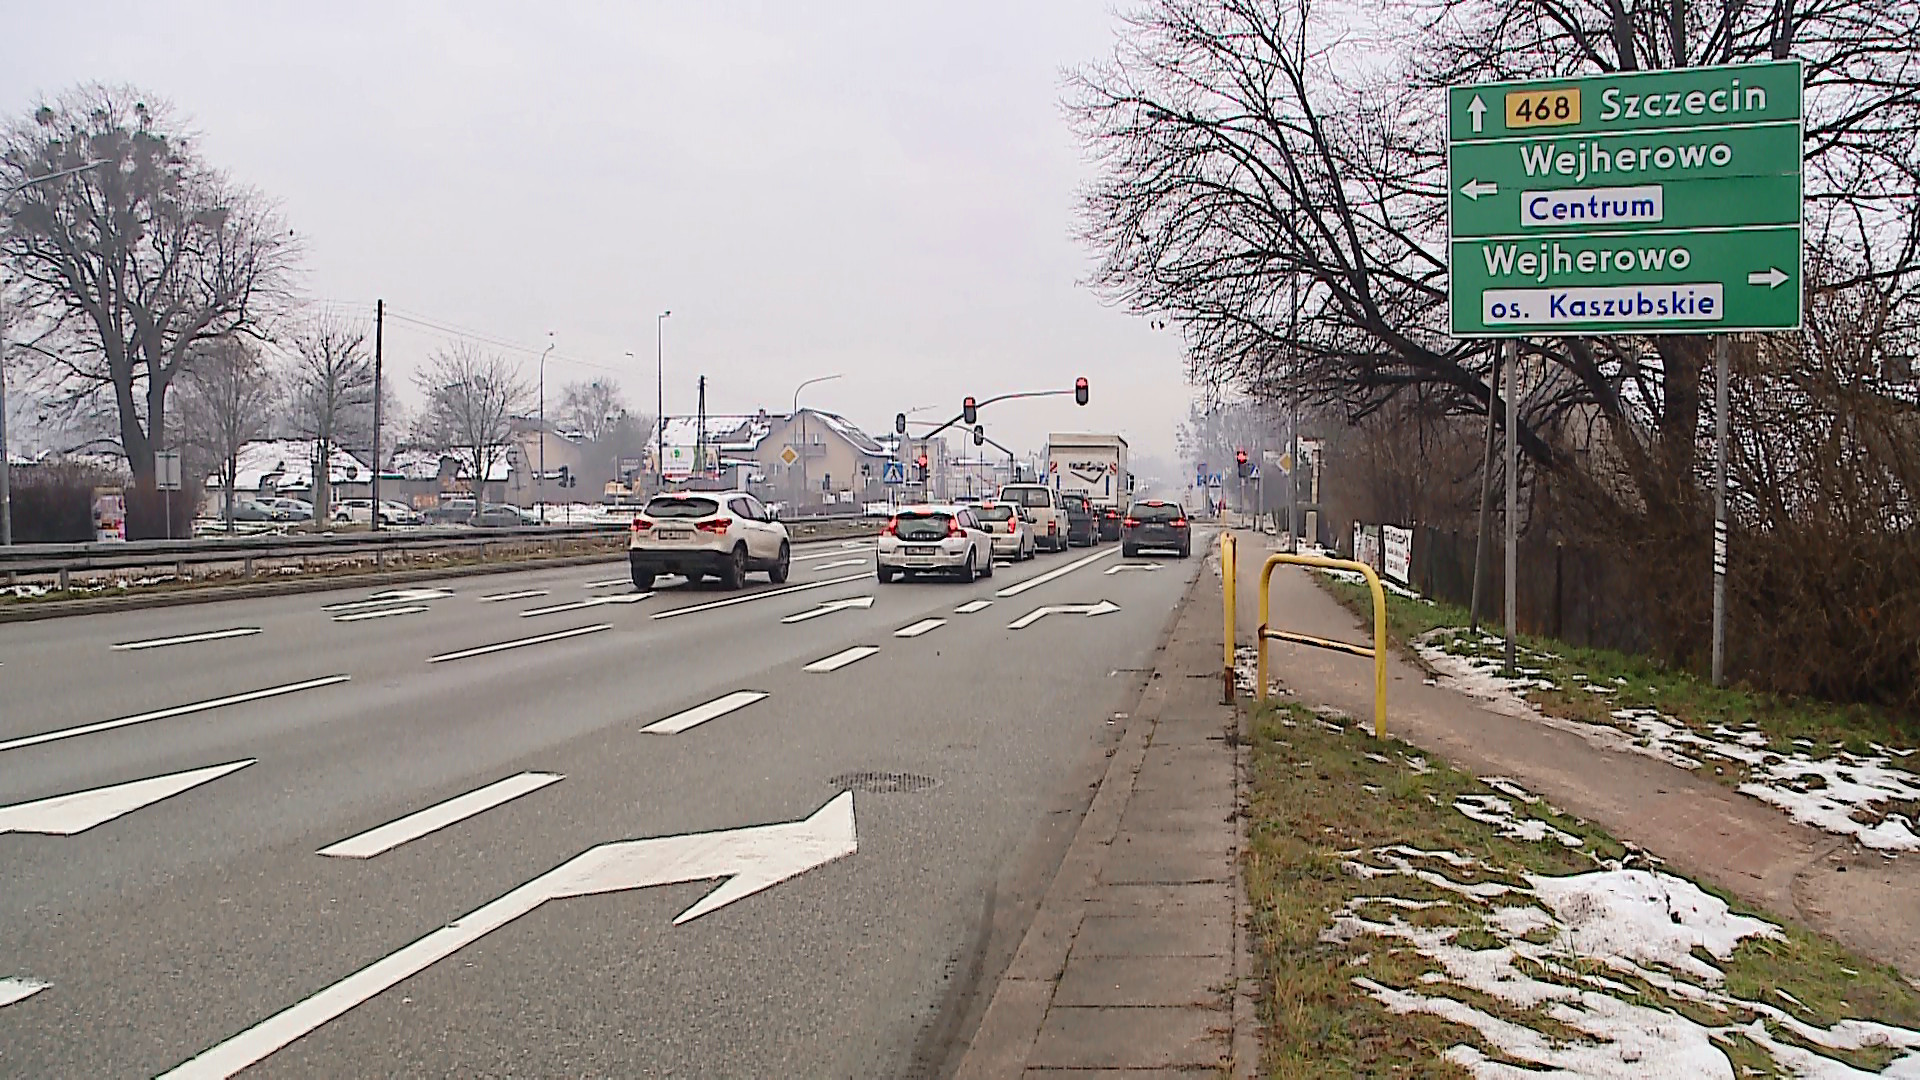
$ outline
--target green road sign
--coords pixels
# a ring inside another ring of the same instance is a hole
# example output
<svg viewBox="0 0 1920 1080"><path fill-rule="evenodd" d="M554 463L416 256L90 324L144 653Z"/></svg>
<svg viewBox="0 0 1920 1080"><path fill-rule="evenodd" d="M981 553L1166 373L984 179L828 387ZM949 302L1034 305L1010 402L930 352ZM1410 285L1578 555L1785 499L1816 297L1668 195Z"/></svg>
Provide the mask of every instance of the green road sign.
<svg viewBox="0 0 1920 1080"><path fill-rule="evenodd" d="M1450 313L1453 334L1464 337L1546 336L1555 334L1692 333L1796 329L1801 325L1802 75L1798 60L1449 88Z"/></svg>

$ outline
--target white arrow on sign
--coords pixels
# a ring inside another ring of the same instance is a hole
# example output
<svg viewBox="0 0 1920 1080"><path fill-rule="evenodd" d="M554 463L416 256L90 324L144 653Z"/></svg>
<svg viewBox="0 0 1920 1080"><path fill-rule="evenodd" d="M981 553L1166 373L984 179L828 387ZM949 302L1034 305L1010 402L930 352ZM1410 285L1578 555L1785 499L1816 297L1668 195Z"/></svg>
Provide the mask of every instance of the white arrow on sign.
<svg viewBox="0 0 1920 1080"><path fill-rule="evenodd" d="M252 764L257 759L245 759L229 763L77 792L0 808L0 833L29 833L70 836L87 830Z"/></svg>
<svg viewBox="0 0 1920 1080"><path fill-rule="evenodd" d="M813 609L786 617L781 620L784 624L798 623L838 611L859 608L871 608L875 598L869 595L827 602Z"/></svg>
<svg viewBox="0 0 1920 1080"><path fill-rule="evenodd" d="M1050 614L1082 614L1090 617L1121 610L1119 606L1108 601L1104 600L1093 604L1045 606L1038 608L1010 624L1009 629L1023 629Z"/></svg>
<svg viewBox="0 0 1920 1080"><path fill-rule="evenodd" d="M1487 107L1485 103L1477 93L1472 99L1468 107L1471 120L1471 128L1474 133L1482 133L1484 125L1484 117Z"/></svg>
<svg viewBox="0 0 1920 1080"><path fill-rule="evenodd" d="M1496 195L1499 189L1497 184L1492 182L1484 182L1473 179L1461 188L1461 193L1471 199L1476 201L1483 195Z"/></svg>
<svg viewBox="0 0 1920 1080"><path fill-rule="evenodd" d="M842 792L804 820L713 832L623 841L597 846L204 1052L163 1075L177 1080L232 1076L448 956L552 900L722 878L726 881L672 921L676 926L857 851L853 793Z"/></svg>
<svg viewBox="0 0 1920 1080"><path fill-rule="evenodd" d="M1109 576L1124 571L1132 570L1137 571L1154 571L1160 568L1160 563L1124 563L1108 568L1103 574Z"/></svg>
<svg viewBox="0 0 1920 1080"><path fill-rule="evenodd" d="M1768 270L1751 272L1747 275L1747 281L1749 285L1777 288L1789 279L1789 275L1777 268L1769 268Z"/></svg>

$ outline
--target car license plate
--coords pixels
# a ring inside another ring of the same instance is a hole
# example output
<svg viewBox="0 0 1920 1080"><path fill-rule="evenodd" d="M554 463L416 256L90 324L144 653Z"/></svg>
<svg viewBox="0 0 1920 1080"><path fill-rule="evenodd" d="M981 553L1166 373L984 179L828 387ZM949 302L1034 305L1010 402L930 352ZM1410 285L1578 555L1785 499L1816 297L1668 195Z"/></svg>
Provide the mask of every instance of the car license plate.
<svg viewBox="0 0 1920 1080"><path fill-rule="evenodd" d="M683 529L661 529L658 533L660 540L686 540L692 537L692 531Z"/></svg>
<svg viewBox="0 0 1920 1080"><path fill-rule="evenodd" d="M938 554L937 550L928 548L922 548L920 549L908 549L907 554L909 558L919 560L930 560Z"/></svg>

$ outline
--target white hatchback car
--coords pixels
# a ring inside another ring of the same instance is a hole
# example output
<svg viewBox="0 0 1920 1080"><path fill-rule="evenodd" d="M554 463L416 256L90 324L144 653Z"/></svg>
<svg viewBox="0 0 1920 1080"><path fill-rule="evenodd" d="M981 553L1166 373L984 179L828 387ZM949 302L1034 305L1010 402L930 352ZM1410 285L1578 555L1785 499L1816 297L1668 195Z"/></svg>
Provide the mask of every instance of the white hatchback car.
<svg viewBox="0 0 1920 1080"><path fill-rule="evenodd" d="M1037 547L1032 518L1025 507L1006 503L986 502L974 508L975 516L990 536L994 556L1016 562L1024 561L1035 557Z"/></svg>
<svg viewBox="0 0 1920 1080"><path fill-rule="evenodd" d="M980 523L972 507L951 504L901 507L882 530L876 546L876 571L880 583L891 583L895 577L927 573L955 574L964 582L972 582L977 576L990 577L993 572L993 540Z"/></svg>
<svg viewBox="0 0 1920 1080"><path fill-rule="evenodd" d="M683 574L691 583L706 575L717 576L728 589L742 588L748 571L765 571L773 584L785 583L790 572L791 550L788 530L751 493L735 492L685 492L656 495L632 521L629 548L632 582L637 589L650 589L659 574Z"/></svg>

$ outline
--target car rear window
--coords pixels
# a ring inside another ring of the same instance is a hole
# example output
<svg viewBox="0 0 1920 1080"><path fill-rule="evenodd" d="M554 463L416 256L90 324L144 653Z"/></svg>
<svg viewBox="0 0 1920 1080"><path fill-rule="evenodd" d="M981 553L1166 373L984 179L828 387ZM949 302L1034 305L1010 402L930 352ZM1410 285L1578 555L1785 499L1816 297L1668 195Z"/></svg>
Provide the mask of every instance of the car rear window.
<svg viewBox="0 0 1920 1080"><path fill-rule="evenodd" d="M1050 506L1050 494L1048 489L1043 487L1030 487L1020 488L1010 487L1001 489L1000 497L1002 501L1032 508L1044 508Z"/></svg>
<svg viewBox="0 0 1920 1080"><path fill-rule="evenodd" d="M1154 522L1159 523L1170 522L1185 516L1182 508L1177 505L1165 503L1136 503L1128 511L1128 515L1142 522Z"/></svg>
<svg viewBox="0 0 1920 1080"><path fill-rule="evenodd" d="M712 498L692 497L656 497L649 502L644 512L648 517L658 519L692 519L705 517L718 513L718 502Z"/></svg>
<svg viewBox="0 0 1920 1080"><path fill-rule="evenodd" d="M948 534L950 515L943 513L901 513L895 517L895 535L903 540L920 541L944 539Z"/></svg>
<svg viewBox="0 0 1920 1080"><path fill-rule="evenodd" d="M977 509L976 514L982 521L1003 522L1012 518L1013 510L1011 506L999 505L997 506L984 506Z"/></svg>

